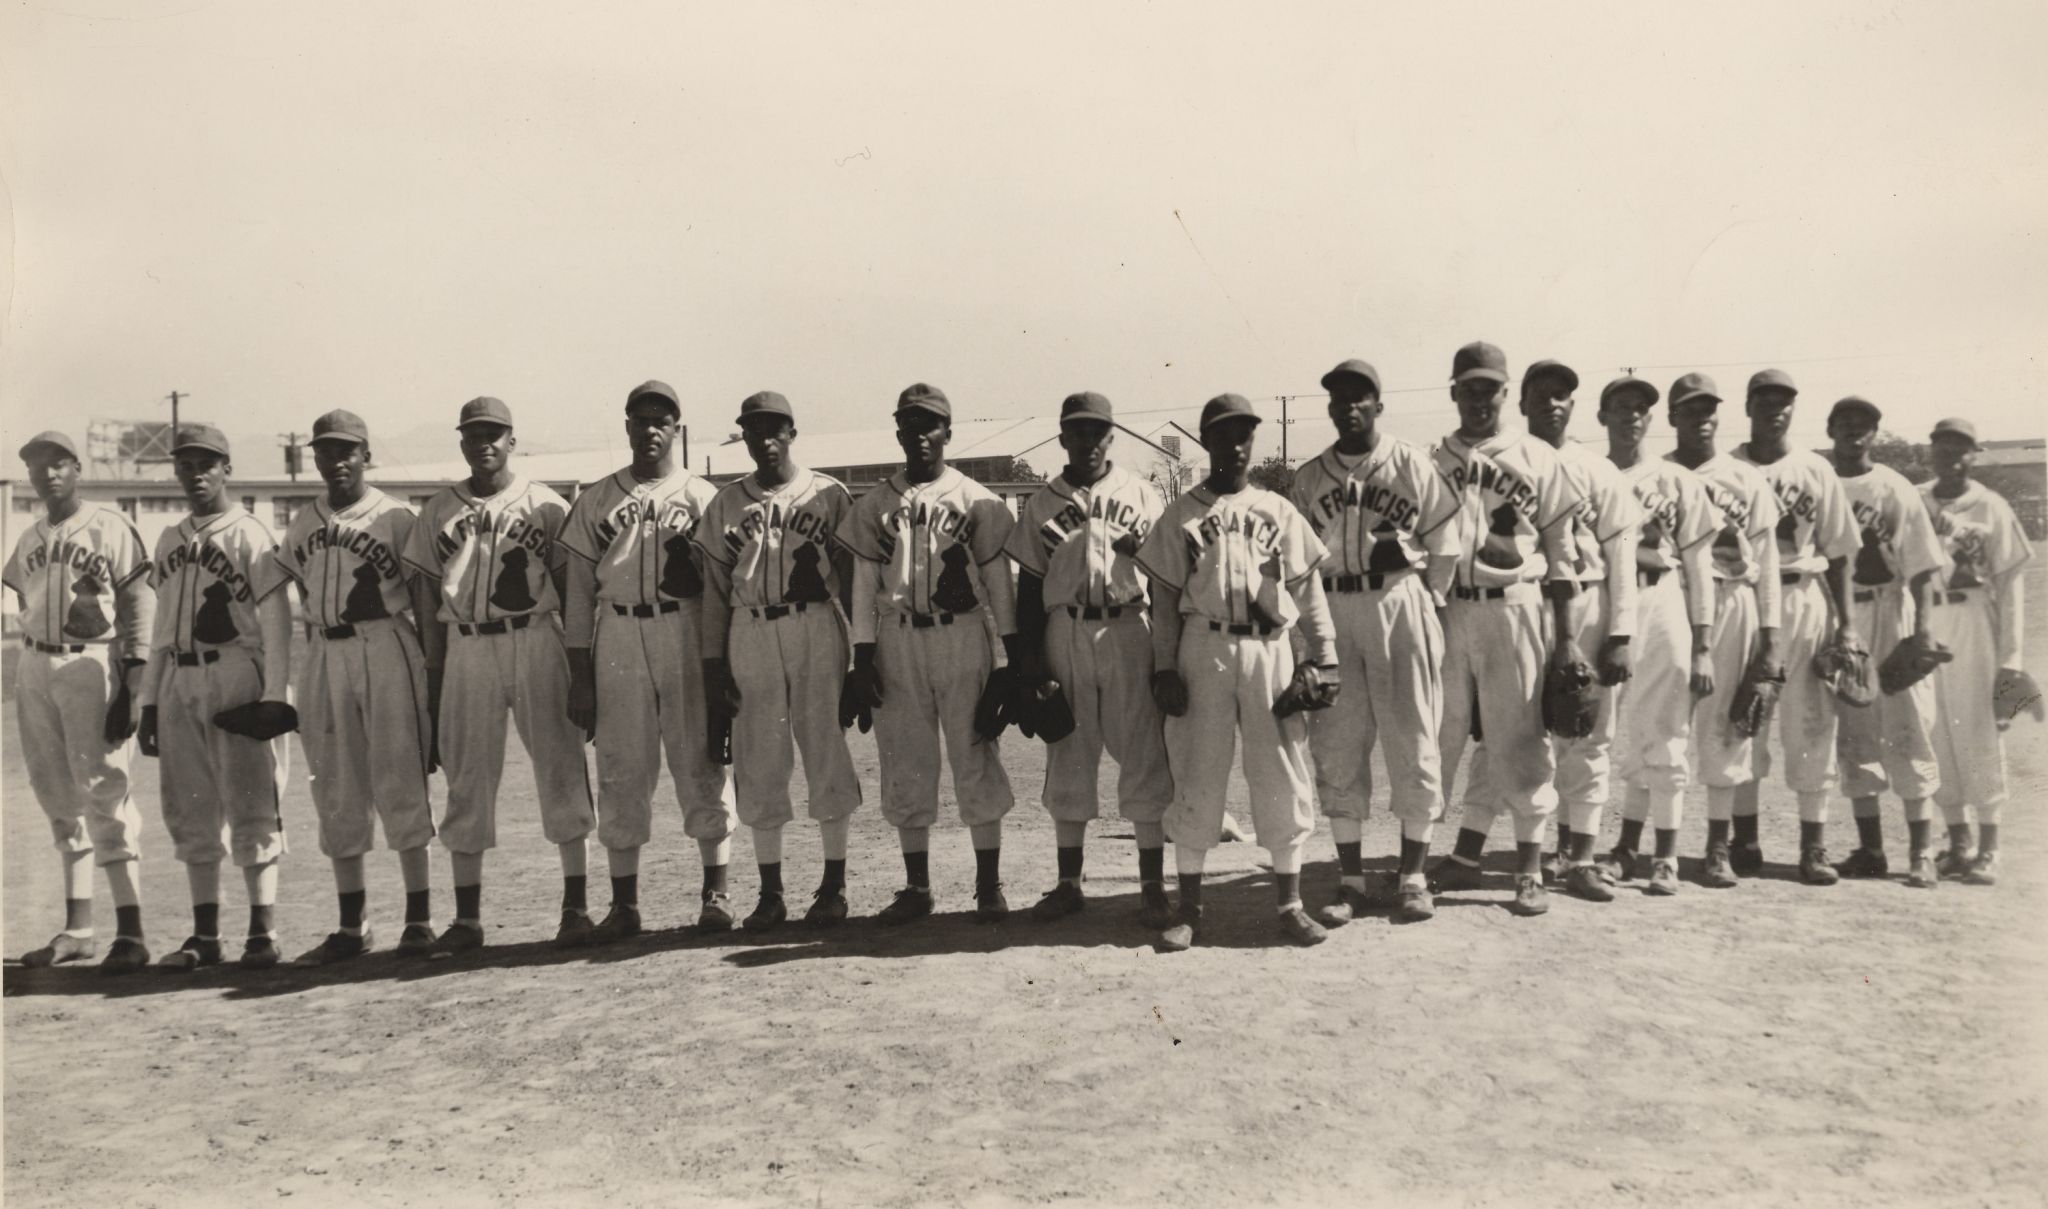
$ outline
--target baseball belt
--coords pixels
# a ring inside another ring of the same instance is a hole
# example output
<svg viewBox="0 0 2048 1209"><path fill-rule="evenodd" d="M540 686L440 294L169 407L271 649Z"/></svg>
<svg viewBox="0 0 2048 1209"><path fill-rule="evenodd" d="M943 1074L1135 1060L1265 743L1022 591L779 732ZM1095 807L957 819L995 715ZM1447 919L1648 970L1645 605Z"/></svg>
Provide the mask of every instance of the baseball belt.
<svg viewBox="0 0 2048 1209"><path fill-rule="evenodd" d="M1930 591L1928 598L1930 605L1959 604L1967 603L1971 598L1969 593L1962 591Z"/></svg>
<svg viewBox="0 0 2048 1209"><path fill-rule="evenodd" d="M778 620L793 614L802 614L806 612L810 602L794 602L792 603L749 608L750 614L757 619L770 620Z"/></svg>
<svg viewBox="0 0 2048 1209"><path fill-rule="evenodd" d="M678 601L662 601L655 604L626 605L608 601L615 614L622 616L629 616L644 619L660 615L674 614L681 607Z"/></svg>
<svg viewBox="0 0 2048 1209"><path fill-rule="evenodd" d="M1120 605L1102 606L1071 606L1065 606L1066 613L1073 619L1094 621L1119 618L1124 612L1127 606Z"/></svg>
<svg viewBox="0 0 2048 1209"><path fill-rule="evenodd" d="M515 617L478 623L457 623L458 632L465 636L498 635L527 628L533 620L531 615L522 615Z"/></svg>
<svg viewBox="0 0 2048 1209"><path fill-rule="evenodd" d="M928 629L937 626L949 626L955 623L956 614L945 612L926 614L913 612L898 615L916 629Z"/></svg>
<svg viewBox="0 0 2048 1209"><path fill-rule="evenodd" d="M1277 627L1258 623L1228 623L1211 620L1208 624L1211 631L1227 633L1236 636L1252 636L1267 637L1279 631Z"/></svg>
<svg viewBox="0 0 2048 1209"><path fill-rule="evenodd" d="M1501 587L1481 588L1459 585L1454 587L1453 594L1457 600L1500 600L1506 597L1508 589Z"/></svg>
<svg viewBox="0 0 2048 1209"><path fill-rule="evenodd" d="M86 644L53 644L45 643L24 636L24 645L29 649L38 653L51 654L73 654L82 653L86 648Z"/></svg>
<svg viewBox="0 0 2048 1209"><path fill-rule="evenodd" d="M175 652L175 661L178 667L191 667L213 664L219 660L221 653L217 650L206 650L195 652Z"/></svg>

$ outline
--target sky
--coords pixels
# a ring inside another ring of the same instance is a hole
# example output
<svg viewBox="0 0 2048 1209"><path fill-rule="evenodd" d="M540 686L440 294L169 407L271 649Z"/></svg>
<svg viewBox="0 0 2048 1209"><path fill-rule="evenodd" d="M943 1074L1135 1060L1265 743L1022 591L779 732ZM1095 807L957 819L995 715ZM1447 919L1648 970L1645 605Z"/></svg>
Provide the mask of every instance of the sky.
<svg viewBox="0 0 2048 1209"><path fill-rule="evenodd" d="M1942 415L1972 415L1987 437L2040 436L2048 374L2048 135L2048 5L2016 3L1422 3L762 4L329 3L60 0L0 9L1 441L97 419L168 420L171 389L236 439L239 473L276 473L279 440L334 406L358 411L388 455L448 461L460 403L490 393L510 403L526 450L624 449L620 409L630 386L654 376L678 387L695 441L730 432L739 400L763 388L791 397L804 435L887 425L897 391L919 379L942 386L962 419L1013 416L1094 388L1128 417L1191 417L1222 390L1250 395L1270 418L1288 394L1296 460L1329 440L1317 379L1345 356L1371 359L1387 384L1387 429L1423 441L1455 426L1446 380L1456 346L1483 337L1504 347L1515 372L1541 356L1566 360L1585 379L1574 435L1592 437L1598 386L1627 366L1660 383L1702 368L1736 399L1755 368L1786 367L1803 388L1794 434L1821 444L1826 404L1853 391L1880 403L1889 429L1919 439Z"/></svg>

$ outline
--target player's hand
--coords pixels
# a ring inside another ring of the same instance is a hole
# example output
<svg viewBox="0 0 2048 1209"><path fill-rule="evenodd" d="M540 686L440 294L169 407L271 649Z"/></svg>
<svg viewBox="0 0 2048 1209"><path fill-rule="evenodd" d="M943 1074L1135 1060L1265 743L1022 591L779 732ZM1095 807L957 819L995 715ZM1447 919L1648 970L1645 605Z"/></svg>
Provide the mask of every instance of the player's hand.
<svg viewBox="0 0 2048 1209"><path fill-rule="evenodd" d="M1704 650L1693 653L1689 686L1691 694L1696 700L1709 696L1714 692L1713 665L1711 651Z"/></svg>
<svg viewBox="0 0 2048 1209"><path fill-rule="evenodd" d="M136 732L136 722L132 696L125 682L117 690L109 705L104 719L103 738L109 748L119 748Z"/></svg>
<svg viewBox="0 0 2048 1209"><path fill-rule="evenodd" d="M1868 654L1868 649L1853 625L1846 621L1837 628L1833 642L1829 645L1836 649Z"/></svg>
<svg viewBox="0 0 2048 1209"><path fill-rule="evenodd" d="M1185 681L1176 669L1163 669L1154 672L1151 681L1151 691L1156 704L1163 714L1173 717L1185 716L1189 706L1188 690Z"/></svg>
<svg viewBox="0 0 2048 1209"><path fill-rule="evenodd" d="M594 679L587 668L579 667L572 661L570 682L567 695L566 712L573 725L584 733L586 743L593 741L597 715L597 706Z"/></svg>
<svg viewBox="0 0 2048 1209"><path fill-rule="evenodd" d="M158 736L158 717L157 706L152 704L141 707L136 734L138 749L142 755L152 758L159 757Z"/></svg>
<svg viewBox="0 0 2048 1209"><path fill-rule="evenodd" d="M1625 637L1610 636L1603 641L1595 661L1595 669L1597 680L1601 685L1611 687L1625 682L1631 678L1632 672L1631 645Z"/></svg>
<svg viewBox="0 0 2048 1209"><path fill-rule="evenodd" d="M857 644L854 648L854 667L848 678L857 685L856 691L861 704L871 709L884 705L881 674L877 662L877 649L875 644Z"/></svg>

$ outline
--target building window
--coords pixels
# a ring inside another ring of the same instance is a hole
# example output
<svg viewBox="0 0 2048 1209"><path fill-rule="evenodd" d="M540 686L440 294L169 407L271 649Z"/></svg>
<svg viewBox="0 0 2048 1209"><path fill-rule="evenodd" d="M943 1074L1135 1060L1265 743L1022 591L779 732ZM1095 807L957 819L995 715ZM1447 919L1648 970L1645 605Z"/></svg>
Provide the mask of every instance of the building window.
<svg viewBox="0 0 2048 1209"><path fill-rule="evenodd" d="M273 499L275 528L281 532L289 526L293 518L299 511L313 503L315 497L307 496L280 496Z"/></svg>
<svg viewBox="0 0 2048 1209"><path fill-rule="evenodd" d="M20 491L13 493L13 510L17 513L31 514L38 511L39 499L30 491Z"/></svg>
<svg viewBox="0 0 2048 1209"><path fill-rule="evenodd" d="M119 497L116 502L118 509L132 521L136 517L138 510L137 497Z"/></svg>
<svg viewBox="0 0 2048 1209"><path fill-rule="evenodd" d="M257 507L257 498L254 496L245 496L241 498L244 510L254 515Z"/></svg>

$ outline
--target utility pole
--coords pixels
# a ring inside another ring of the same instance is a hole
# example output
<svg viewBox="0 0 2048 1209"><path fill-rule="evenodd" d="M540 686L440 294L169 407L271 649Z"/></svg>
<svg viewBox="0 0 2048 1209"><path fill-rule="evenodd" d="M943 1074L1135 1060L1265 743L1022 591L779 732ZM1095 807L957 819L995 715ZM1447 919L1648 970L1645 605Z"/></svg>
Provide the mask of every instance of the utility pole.
<svg viewBox="0 0 2048 1209"><path fill-rule="evenodd" d="M286 434L285 459L285 466L291 481L296 482L302 469L302 458L299 434L294 432Z"/></svg>
<svg viewBox="0 0 2048 1209"><path fill-rule="evenodd" d="M1288 464L1288 427L1290 422L1288 418L1288 412L1290 397L1284 395L1279 397L1282 406L1281 429L1281 457L1283 465Z"/></svg>
<svg viewBox="0 0 2048 1209"><path fill-rule="evenodd" d="M172 416L171 425L171 447L175 449L179 439L179 404L181 397L189 397L189 392L181 392L173 389L169 396Z"/></svg>

